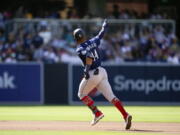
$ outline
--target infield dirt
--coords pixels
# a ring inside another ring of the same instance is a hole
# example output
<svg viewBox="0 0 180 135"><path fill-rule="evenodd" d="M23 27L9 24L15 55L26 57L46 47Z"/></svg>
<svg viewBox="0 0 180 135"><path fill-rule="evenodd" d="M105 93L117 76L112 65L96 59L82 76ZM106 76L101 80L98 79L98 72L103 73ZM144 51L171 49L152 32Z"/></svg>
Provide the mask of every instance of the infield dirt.
<svg viewBox="0 0 180 135"><path fill-rule="evenodd" d="M131 130L125 131L124 127L124 123L120 122L99 122L97 125L93 126L90 125L90 122L62 121L0 121L0 130L28 130L37 131L42 130L47 131L45 130L52 131L106 131L133 132L140 133L144 132L151 133L170 134L180 134L180 123L160 123L140 122L134 122L132 126Z"/></svg>

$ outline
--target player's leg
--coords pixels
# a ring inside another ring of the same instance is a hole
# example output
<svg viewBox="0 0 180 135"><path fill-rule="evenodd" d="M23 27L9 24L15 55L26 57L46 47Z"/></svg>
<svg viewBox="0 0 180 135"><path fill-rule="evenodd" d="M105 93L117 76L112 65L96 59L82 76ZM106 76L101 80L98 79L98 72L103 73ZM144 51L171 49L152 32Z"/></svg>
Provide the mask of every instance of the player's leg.
<svg viewBox="0 0 180 135"><path fill-rule="evenodd" d="M92 122L91 124L94 125L104 116L100 110L98 110L98 109L94 104L94 103L93 99L89 96L88 95L90 91L91 93L91 89L92 91L94 87L95 88L100 81L101 79L101 77L93 75L93 73L92 72L88 73L90 74L90 78L88 80L84 79L81 82L79 88L78 96L83 103L88 106L94 115L95 117Z"/></svg>
<svg viewBox="0 0 180 135"><path fill-rule="evenodd" d="M111 103L120 111L123 116L123 117L125 120L128 114L125 110L121 102L113 93L110 85L107 79L105 79L97 86L99 87L97 87L107 100Z"/></svg>
<svg viewBox="0 0 180 135"><path fill-rule="evenodd" d="M91 90L96 87L96 84L92 83L94 82L90 80L87 80L83 79L80 84L79 89L78 96L82 102L90 108L93 113L94 114L95 114L99 111L98 109L94 104L94 103L93 99L89 96L88 95Z"/></svg>
<svg viewBox="0 0 180 135"><path fill-rule="evenodd" d="M124 108L121 101L113 94L112 89L110 85L107 77L107 73L106 73L105 69L101 69L104 70L104 77L102 81L100 83L97 88L98 88L99 91L103 94L105 98L115 106L121 113L124 119L127 123L126 124L126 129L129 129L131 125L131 122L132 116L129 115ZM126 121L129 120L129 122Z"/></svg>

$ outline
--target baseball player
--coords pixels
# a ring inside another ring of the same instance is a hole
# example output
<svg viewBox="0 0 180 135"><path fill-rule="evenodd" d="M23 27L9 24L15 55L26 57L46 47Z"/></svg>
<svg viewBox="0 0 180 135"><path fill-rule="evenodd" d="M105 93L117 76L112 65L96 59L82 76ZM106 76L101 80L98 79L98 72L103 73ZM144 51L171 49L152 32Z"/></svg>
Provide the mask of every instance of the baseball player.
<svg viewBox="0 0 180 135"><path fill-rule="evenodd" d="M96 88L103 94L105 98L117 108L121 113L125 121L125 130L130 129L131 125L132 116L127 113L123 106L121 102L113 93L110 85L108 81L108 78L106 70L102 67L101 66L101 57L99 51L99 47L101 39L102 39L106 29L107 29L107 22L108 21L104 20L102 27L98 35L88 40L86 39L84 31L80 28L75 29L73 33L74 38L78 44L77 47L76 51L79 57L82 61L84 69L84 76L81 82L79 87L78 96L82 102L90 108L94 115L94 119L92 120L91 125L95 125L98 121L104 117L104 115L94 104L94 103L93 99L89 96L87 95L95 88Z"/></svg>

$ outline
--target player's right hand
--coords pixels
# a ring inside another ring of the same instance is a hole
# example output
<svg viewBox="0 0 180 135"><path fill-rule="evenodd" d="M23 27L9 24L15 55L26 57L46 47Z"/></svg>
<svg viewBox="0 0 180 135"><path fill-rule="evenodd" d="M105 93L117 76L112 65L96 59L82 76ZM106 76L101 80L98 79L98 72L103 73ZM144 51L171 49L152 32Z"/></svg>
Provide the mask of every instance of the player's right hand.
<svg viewBox="0 0 180 135"><path fill-rule="evenodd" d="M84 77L87 81L90 77L90 76L88 72L84 72Z"/></svg>
<svg viewBox="0 0 180 135"><path fill-rule="evenodd" d="M99 69L98 68L94 71L94 75L98 75L99 73Z"/></svg>

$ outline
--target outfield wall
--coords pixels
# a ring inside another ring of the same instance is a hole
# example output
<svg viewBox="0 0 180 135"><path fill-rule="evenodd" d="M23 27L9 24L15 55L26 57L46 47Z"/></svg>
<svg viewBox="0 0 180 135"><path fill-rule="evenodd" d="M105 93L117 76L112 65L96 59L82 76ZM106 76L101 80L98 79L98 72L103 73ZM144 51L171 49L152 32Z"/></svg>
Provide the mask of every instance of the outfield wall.
<svg viewBox="0 0 180 135"><path fill-rule="evenodd" d="M0 103L3 104L43 104L44 102L44 93L43 68L43 64L37 63L20 63L16 64L0 64Z"/></svg>
<svg viewBox="0 0 180 135"><path fill-rule="evenodd" d="M108 73L108 77L114 93L118 97L127 104L135 105L138 104L146 105L146 104L150 105L159 104L169 104L167 105L176 104L180 104L180 67L179 65L175 65L155 63L154 64L150 63L151 64L145 63L123 63L125 64L117 65L104 65ZM70 90L69 95L69 103L72 104L81 104L77 96L78 88L81 77L78 78L78 76L82 76L82 70L80 65L72 65L71 67L72 71L72 75L70 78L70 80L72 88L68 89ZM107 104L107 102L102 95L94 90L91 94L96 101L100 104Z"/></svg>
<svg viewBox="0 0 180 135"><path fill-rule="evenodd" d="M45 64L44 72L44 76L45 92L44 94L45 104L68 104L68 71L68 65L66 64Z"/></svg>
<svg viewBox="0 0 180 135"><path fill-rule="evenodd" d="M82 72L82 68L80 65L56 64L50 64L28 63L20 63L16 64L0 64L0 104L66 104L77 105L81 104L77 96L78 88L80 82L83 74ZM132 105L165 105L180 104L180 65L176 65L155 63L123 63L120 65L104 65L108 73L110 83L115 94L118 97L127 104ZM106 100L95 88L90 94L96 101L97 104L109 104Z"/></svg>

